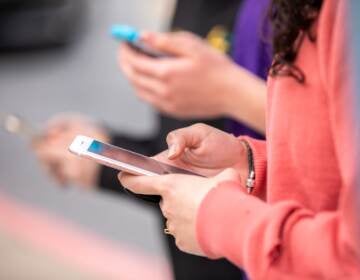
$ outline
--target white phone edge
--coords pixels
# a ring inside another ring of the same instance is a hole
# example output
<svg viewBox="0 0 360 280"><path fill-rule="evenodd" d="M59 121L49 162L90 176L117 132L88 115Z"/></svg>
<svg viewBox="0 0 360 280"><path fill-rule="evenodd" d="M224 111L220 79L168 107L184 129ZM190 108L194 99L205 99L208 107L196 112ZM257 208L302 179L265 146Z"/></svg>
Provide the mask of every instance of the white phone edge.
<svg viewBox="0 0 360 280"><path fill-rule="evenodd" d="M95 139L85 136L77 135L69 147L69 151L74 154L83 157L93 160L100 164L113 168L117 170L122 171L136 175L155 176L160 175L149 171L120 161L114 160L104 156L87 151L91 144Z"/></svg>

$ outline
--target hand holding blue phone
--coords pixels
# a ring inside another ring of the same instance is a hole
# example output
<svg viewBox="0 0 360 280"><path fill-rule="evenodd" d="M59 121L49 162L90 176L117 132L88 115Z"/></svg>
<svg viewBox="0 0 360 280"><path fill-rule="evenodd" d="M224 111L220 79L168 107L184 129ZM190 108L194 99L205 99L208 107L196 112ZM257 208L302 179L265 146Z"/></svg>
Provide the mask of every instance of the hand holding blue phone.
<svg viewBox="0 0 360 280"><path fill-rule="evenodd" d="M168 57L171 55L156 50L147 45L141 41L141 33L136 29L130 26L124 25L114 25L111 29L111 36L115 39L119 41L128 43L133 49L139 52L154 58L161 58Z"/></svg>

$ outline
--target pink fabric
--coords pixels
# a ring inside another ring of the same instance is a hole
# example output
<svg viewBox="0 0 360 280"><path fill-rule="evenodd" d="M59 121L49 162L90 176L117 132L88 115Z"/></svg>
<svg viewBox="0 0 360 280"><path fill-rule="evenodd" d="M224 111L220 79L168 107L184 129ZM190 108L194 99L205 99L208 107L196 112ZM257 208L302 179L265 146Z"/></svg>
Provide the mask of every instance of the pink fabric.
<svg viewBox="0 0 360 280"><path fill-rule="evenodd" d="M270 79L267 118L267 142L261 142L248 139L254 151L256 175L256 190L253 196L245 195L243 187L233 183L223 183L211 191L203 201L197 216L197 234L200 245L206 254L211 258L225 257L246 271L252 279L360 279L360 244L358 238L356 208L353 200L356 186L356 173L354 157L355 146L352 134L351 103L345 33L346 0L325 0L319 19L315 26L318 38L314 44L306 37L300 49L296 64L302 69L306 76L306 84L300 84L290 77L279 77Z"/></svg>
<svg viewBox="0 0 360 280"><path fill-rule="evenodd" d="M0 229L5 231L13 237L21 240L41 250L45 253L49 254L58 258L66 264L76 267L100 279L156 279L167 280L172 279L171 271L165 260L155 258L140 251L123 245L119 245L101 238L94 234L80 229L74 225L55 216L51 216L31 207L22 205L0 192Z"/></svg>

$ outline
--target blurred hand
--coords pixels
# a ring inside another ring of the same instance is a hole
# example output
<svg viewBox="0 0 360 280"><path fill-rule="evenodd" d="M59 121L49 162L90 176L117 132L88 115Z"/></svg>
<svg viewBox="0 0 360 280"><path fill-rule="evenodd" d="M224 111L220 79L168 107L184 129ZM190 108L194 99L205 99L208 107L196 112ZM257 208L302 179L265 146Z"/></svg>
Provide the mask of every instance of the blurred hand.
<svg viewBox="0 0 360 280"><path fill-rule="evenodd" d="M176 243L179 249L185 252L197 255L204 255L198 243L196 233L196 217L201 203L210 190L215 187L221 182L228 181L232 181L239 182L239 175L234 169L227 169L215 177L211 178L205 178L197 176L181 175L147 176L135 176L124 173L119 174L119 178L122 184L127 188L136 193L151 195L160 195L162 198L160 205L162 213L167 220L166 226L170 233L175 237Z"/></svg>
<svg viewBox="0 0 360 280"><path fill-rule="evenodd" d="M79 157L70 153L67 149L76 135L80 134L88 136L105 142L109 142L109 137L103 128L96 124L90 119L80 115L68 114L63 114L53 117L48 123L42 136L36 139L33 144L33 148L41 164L48 173L61 185L74 184L85 188L91 188L96 186L97 179L99 175L100 166L93 161Z"/></svg>
<svg viewBox="0 0 360 280"><path fill-rule="evenodd" d="M213 48L197 36L184 32L174 33L144 33L142 37L143 42L160 51L170 54L172 57L160 58L152 58L135 51L125 44L121 45L120 52L120 65L124 73L135 88L138 97L163 112L179 118L204 118L222 115L231 115L231 111L238 111L242 109L234 105L234 95L240 95L238 86L244 84L252 74L240 69L226 56Z"/></svg>
<svg viewBox="0 0 360 280"><path fill-rule="evenodd" d="M205 176L213 176L219 173L224 169L232 167L237 169L242 178L246 178L248 174L248 162L246 149L241 141L232 135L204 124L196 124L185 128L176 130L168 134L167 139L169 150L154 157L159 160L174 165L191 170Z"/></svg>

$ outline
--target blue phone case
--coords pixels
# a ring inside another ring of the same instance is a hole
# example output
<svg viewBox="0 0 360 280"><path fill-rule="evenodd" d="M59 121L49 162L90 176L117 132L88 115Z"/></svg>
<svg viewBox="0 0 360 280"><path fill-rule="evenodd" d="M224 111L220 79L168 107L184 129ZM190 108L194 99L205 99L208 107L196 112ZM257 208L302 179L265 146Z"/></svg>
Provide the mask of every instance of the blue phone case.
<svg viewBox="0 0 360 280"><path fill-rule="evenodd" d="M111 29L111 36L117 40L120 41L126 42L135 50L148 56L155 58L159 58L170 57L169 55L158 51L153 49L140 41L140 32L136 29L130 26L124 25L114 25Z"/></svg>

